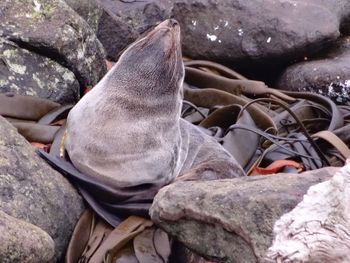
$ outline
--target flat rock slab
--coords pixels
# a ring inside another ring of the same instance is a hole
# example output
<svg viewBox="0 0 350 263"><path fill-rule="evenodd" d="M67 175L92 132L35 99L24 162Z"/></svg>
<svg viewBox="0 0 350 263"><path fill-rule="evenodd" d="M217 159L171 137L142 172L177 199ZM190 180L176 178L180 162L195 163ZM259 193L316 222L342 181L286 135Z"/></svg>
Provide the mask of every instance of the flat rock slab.
<svg viewBox="0 0 350 263"><path fill-rule="evenodd" d="M296 91L309 91L327 96L340 103L344 103L350 100L350 37L345 37L340 40L337 43L328 53L321 58L314 60L307 61L295 64L287 68L283 73L278 81L277 86L280 89Z"/></svg>
<svg viewBox="0 0 350 263"><path fill-rule="evenodd" d="M52 262L54 255L54 246L55 244L51 237L44 231L38 227L35 226L22 220L17 219L8 215L0 210L0 251L0 258L2 263L48 263Z"/></svg>
<svg viewBox="0 0 350 263"><path fill-rule="evenodd" d="M69 70L53 60L49 58L29 51L20 47L13 42L0 38L0 93L10 92L14 92L15 94L35 96L63 104L68 104L75 103L79 100L80 86L74 74Z"/></svg>
<svg viewBox="0 0 350 263"><path fill-rule="evenodd" d="M150 211L151 218L154 222L189 248L208 259L216 260L220 262L263 262L266 251L272 243L274 223L284 214L290 211L300 202L310 186L329 179L339 168L330 167L298 174L280 174L265 176L244 177L233 179L210 181L197 181L177 182L161 189L155 198Z"/></svg>
<svg viewBox="0 0 350 263"><path fill-rule="evenodd" d="M93 31L81 17L63 1L59 0L22 0L10 1L0 1L0 36L18 44L21 47L48 57L65 66L73 72L82 86L93 86L103 77L106 72L106 66L104 60L104 52L102 46L96 37Z"/></svg>
<svg viewBox="0 0 350 263"><path fill-rule="evenodd" d="M97 34L107 51L109 58L116 60L120 51L143 32L166 18L172 17L178 20L181 26L183 49L184 54L194 59L206 59L220 62L251 65L253 61L263 61L267 64L275 62L271 58L286 62L295 59L303 58L306 54L315 52L340 37L340 29L346 19L350 15L349 1L343 0L328 1L324 0L287 0L283 1L267 0L263 1L229 0L161 0L139 1L122 1L100 0L100 4L104 11L104 16L109 16L100 20Z"/></svg>
<svg viewBox="0 0 350 263"><path fill-rule="evenodd" d="M13 217L22 220L38 227L49 234L55 243L55 260L61 257L65 250L74 227L78 219L84 208L82 199L72 185L60 174L54 170L43 160L36 154L35 150L16 130L10 123L0 116L0 210ZM18 244L19 249L22 244Z"/></svg>

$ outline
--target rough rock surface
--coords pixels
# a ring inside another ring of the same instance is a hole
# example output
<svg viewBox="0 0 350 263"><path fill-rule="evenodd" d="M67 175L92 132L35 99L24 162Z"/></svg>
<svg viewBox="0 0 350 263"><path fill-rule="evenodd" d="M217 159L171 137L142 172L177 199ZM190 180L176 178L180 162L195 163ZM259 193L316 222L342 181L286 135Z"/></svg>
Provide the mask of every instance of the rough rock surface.
<svg viewBox="0 0 350 263"><path fill-rule="evenodd" d="M186 246L204 257L221 262L262 262L266 252L272 242L273 236L272 232L274 224L283 214L292 210L300 201L310 186L328 179L340 168L329 167L318 170L306 172L302 174L279 174L268 176L260 176L248 177L226 180L191 182L177 182L161 189L155 198L150 211L151 218L156 224L175 237Z"/></svg>
<svg viewBox="0 0 350 263"><path fill-rule="evenodd" d="M346 15L348 16L344 16L344 17L341 24L341 29L340 29L342 34L347 36L350 35L350 15Z"/></svg>
<svg viewBox="0 0 350 263"><path fill-rule="evenodd" d="M10 41L0 38L0 91L2 93L11 91L17 94L26 95L30 95L51 100L63 104L73 103L78 102L80 86L73 73L56 62L48 58L21 48L16 44Z"/></svg>
<svg viewBox="0 0 350 263"><path fill-rule="evenodd" d="M94 31L95 33L97 30L100 18L103 12L102 8L100 8L98 1L94 0L86 0L82 1L70 0L64 0L67 4L83 18L85 19L85 20Z"/></svg>
<svg viewBox="0 0 350 263"><path fill-rule="evenodd" d="M0 251L0 258L2 263L47 263L52 262L54 255L54 242L50 236L44 231L38 227L35 226L22 220L17 219L8 215L0 210Z"/></svg>
<svg viewBox="0 0 350 263"><path fill-rule="evenodd" d="M163 19L170 17L176 18L180 23L182 31L184 54L193 58L202 58L229 63L251 64L252 61L263 61L267 64L277 61L289 61L293 59L299 59L322 48L339 37L340 33L340 27L346 22L346 18L350 16L350 6L349 1L345 0L328 1L324 0L289 0L279 1L271 0L261 1L255 0L251 1L239 0L161 0L139 1L122 1L100 0L101 5L110 19L114 19L115 26L108 26L104 23L100 23L98 32L104 31L109 40L100 38L108 52L108 57L116 59L117 55L121 50L141 33Z"/></svg>
<svg viewBox="0 0 350 263"><path fill-rule="evenodd" d="M299 91L311 91L331 98L338 102L345 102L350 100L350 37L345 37L339 41L329 52L320 59L303 62L295 64L287 68L278 81L276 86L280 89Z"/></svg>
<svg viewBox="0 0 350 263"><path fill-rule="evenodd" d="M62 175L55 171L43 160L35 153L35 149L21 136L17 132L15 128L2 117L0 115L0 210L15 218L28 222L40 228L49 234L55 243L55 259L60 258L65 250L74 227L84 207L82 199L74 188Z"/></svg>
<svg viewBox="0 0 350 263"><path fill-rule="evenodd" d="M113 61L117 61L118 58L121 52L139 36L139 34L132 26L128 24L123 22L120 18L114 16L111 18L113 14L107 13L109 12L104 11L101 16L99 23L97 34L98 39L100 40L104 47L107 55L107 59Z"/></svg>
<svg viewBox="0 0 350 263"><path fill-rule="evenodd" d="M21 47L48 57L69 68L75 75L82 86L94 86L106 72L103 47L97 39L93 31L81 17L64 2L60 0L18 0L14 1L6 0L0 2L0 36L16 43Z"/></svg>
<svg viewBox="0 0 350 263"><path fill-rule="evenodd" d="M275 235L273 245L269 249L266 258L273 262L324 262L341 263L350 262L350 216L349 212L350 206L350 160L348 159L345 166L338 170L330 180L311 186L303 199L292 211L284 215L275 223L274 230Z"/></svg>
<svg viewBox="0 0 350 263"><path fill-rule="evenodd" d="M114 61L116 61L121 51L125 48L137 38L139 34L133 27L114 14L109 7L109 3L103 3L107 4L106 8L101 7L100 1L94 0L81 1L69 0L64 1L79 14L90 26L96 33L99 40L103 45L106 51L107 59ZM164 19L158 17L154 19L158 22ZM114 2L110 4L114 7L115 3L119 8L118 2ZM128 6L133 8L136 2Z"/></svg>

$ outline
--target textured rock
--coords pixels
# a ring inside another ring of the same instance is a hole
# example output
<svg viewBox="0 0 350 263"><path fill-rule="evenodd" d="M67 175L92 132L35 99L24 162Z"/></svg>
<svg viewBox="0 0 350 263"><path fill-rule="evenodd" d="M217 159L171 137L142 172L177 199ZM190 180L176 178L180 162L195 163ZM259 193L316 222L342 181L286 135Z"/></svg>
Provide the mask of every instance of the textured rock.
<svg viewBox="0 0 350 263"><path fill-rule="evenodd" d="M0 38L0 91L2 93L11 91L17 94L26 95L31 95L51 100L63 104L76 103L79 98L79 84L72 72L51 59L21 48L15 43Z"/></svg>
<svg viewBox="0 0 350 263"><path fill-rule="evenodd" d="M48 233L55 242L55 259L60 258L66 247L75 224L84 208L84 206L81 198L73 187L62 175L55 171L43 160L36 154L34 148L21 136L17 132L13 126L7 122L4 118L0 117L0 210L15 218L28 222L40 228Z"/></svg>
<svg viewBox="0 0 350 263"><path fill-rule="evenodd" d="M2 263L46 263L52 262L54 254L54 242L50 236L43 230L33 225L21 220L16 219L1 211L0 212L0 253L0 258Z"/></svg>
<svg viewBox="0 0 350 263"><path fill-rule="evenodd" d="M350 15L349 13L346 17L345 15L342 21L341 27L340 29L343 35L348 35L346 36L350 35ZM349 7L348 10L350 9Z"/></svg>
<svg viewBox="0 0 350 263"><path fill-rule="evenodd" d="M321 48L325 43L336 39L339 35L339 17L322 6L306 1L251 1L237 0L235 1L221 1L215 4L209 1L199 1L179 2L174 5L173 15L181 21L183 36L184 53L196 58L203 56L216 60L227 62L235 62L241 60L260 60L272 57L282 56L279 60L287 60L296 58L302 54Z"/></svg>
<svg viewBox="0 0 350 263"><path fill-rule="evenodd" d="M279 1L271 0L261 1L255 0L251 1L239 0L168 0L134 1L127 3L120 1L100 0L101 5L117 25L110 28L101 23L98 31L104 30L110 41L101 40L108 52L108 56L115 59L120 50L129 43L141 33L163 19L170 17L176 18L181 24L184 54L193 58L209 59L221 62L251 65L252 60L272 64L277 60L287 62L293 59L299 59L320 49L338 38L340 34L339 30L341 22L345 23L349 13L349 1L345 0L328 1L324 0L289 0ZM111 46L118 42L116 48Z"/></svg>
<svg viewBox="0 0 350 263"><path fill-rule="evenodd" d="M82 1L70 0L64 0L67 4L83 18L96 33L97 30L100 18L103 12L102 8L101 8L96 0L86 0Z"/></svg>
<svg viewBox="0 0 350 263"><path fill-rule="evenodd" d="M278 81L277 86L280 89L299 91L311 91L331 98L338 102L343 103L350 100L350 36L342 39L325 55L321 58L295 64L287 68Z"/></svg>
<svg viewBox="0 0 350 263"><path fill-rule="evenodd" d="M268 249L267 258L272 262L324 262L341 263L350 262L350 216L349 212L350 206L350 160L348 159L345 166L338 170L330 180L318 184L311 187L300 203L290 212L284 215L275 223L274 230L274 240L273 245Z"/></svg>
<svg viewBox="0 0 350 263"><path fill-rule="evenodd" d="M107 59L116 61L120 52L136 39L140 35L133 27L111 12L111 6L112 6L113 11L115 3L119 8L118 1L110 5L105 2L106 8L102 8L99 1L93 0L82 1L68 0L64 1L79 14L84 19L96 33L99 40L103 45L106 51ZM130 6L134 8L134 3ZM161 19L156 21L161 21Z"/></svg>
<svg viewBox="0 0 350 263"><path fill-rule="evenodd" d="M124 49L135 40L144 32L170 16L171 1L167 0L153 0L151 1L135 1L131 3L125 3L121 1L100 1L101 6L104 10L99 22L97 34L98 39L100 40L106 50L108 60L116 61L122 50Z"/></svg>
<svg viewBox="0 0 350 263"><path fill-rule="evenodd" d="M177 182L161 189L155 198L150 211L151 218L154 222L189 248L201 255L213 260L217 260L221 262L262 262L266 251L272 243L272 232L274 223L284 214L294 208L300 201L310 186L330 178L338 170L339 169L331 167L300 174L279 174L268 176L258 176L233 179L202 182Z"/></svg>
<svg viewBox="0 0 350 263"><path fill-rule="evenodd" d="M116 17L111 18L110 14L106 12L103 12L99 21L98 31L97 32L97 36L103 45L106 51L107 59L113 61L117 61L120 54L125 48L135 40L136 40L139 35L136 30L135 30L128 24L123 22L120 18Z"/></svg>
<svg viewBox="0 0 350 263"><path fill-rule="evenodd" d="M16 43L21 47L46 56L67 67L73 72L82 86L91 86L97 83L100 78L106 73L103 48L97 39L94 33L83 19L64 2L60 0L20 0L12 1L6 0L0 2L0 36Z"/></svg>

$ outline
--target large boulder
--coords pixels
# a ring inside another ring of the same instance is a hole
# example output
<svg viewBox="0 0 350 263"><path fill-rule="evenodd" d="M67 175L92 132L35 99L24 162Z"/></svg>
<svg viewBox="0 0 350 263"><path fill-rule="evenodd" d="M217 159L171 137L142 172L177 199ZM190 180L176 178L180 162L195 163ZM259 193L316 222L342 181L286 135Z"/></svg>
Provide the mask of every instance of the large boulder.
<svg viewBox="0 0 350 263"><path fill-rule="evenodd" d="M340 103L344 103L350 100L350 37L345 37L339 41L330 51L321 58L295 64L287 68L283 73L279 79L276 86L281 89L296 91L309 91L321 94L329 97Z"/></svg>
<svg viewBox="0 0 350 263"><path fill-rule="evenodd" d="M318 1L314 0L284 1L277 1L273 0L263 1L228 0L218 2L193 0L191 1L177 1L174 5L172 12L173 16L179 19L182 26L184 53L194 58L204 57L213 60L229 63L248 63L252 61L263 61L269 64L268 58L273 58L283 62L298 58L306 53L311 53L322 48L325 44L338 38L340 18L338 13L326 7ZM337 1L340 5L348 1Z"/></svg>
<svg viewBox="0 0 350 263"><path fill-rule="evenodd" d="M303 199L292 211L282 216L274 225L274 233L275 235L273 245L270 247L266 256L267 262L324 262L341 263L350 262L350 215L349 211L350 207L350 160L348 159L344 167L338 170L330 180L311 186Z"/></svg>
<svg viewBox="0 0 350 263"><path fill-rule="evenodd" d="M67 4L83 18L85 19L85 20L94 31L95 32L97 32L97 30L100 18L102 16L103 10L100 6L97 0L86 0L82 1L70 0L64 0Z"/></svg>
<svg viewBox="0 0 350 263"><path fill-rule="evenodd" d="M55 243L55 260L60 259L65 250L74 227L78 219L84 208L82 199L74 188L62 175L55 171L43 160L36 154L35 150L23 137L19 135L14 127L2 117L0 117L0 210L12 217L22 220L38 227L49 234ZM19 239L19 243L13 245L20 249L24 246ZM5 232L14 230L5 227ZM0 235L5 235L2 230ZM27 231L33 231L28 228ZM17 227L21 227L20 223Z"/></svg>
<svg viewBox="0 0 350 263"><path fill-rule="evenodd" d="M119 18L114 16L111 17L111 14L105 11L104 11L100 17L98 29L97 34L98 39L100 40L104 47L106 51L106 56L108 60L112 61L116 61L121 53L127 46L133 42L138 38L139 34L133 27Z"/></svg>
<svg viewBox="0 0 350 263"><path fill-rule="evenodd" d="M82 86L94 86L106 72L103 47L97 39L93 31L83 19L63 1L59 0L17 0L15 1L0 1L0 36L15 43L20 47L47 57L66 67L73 72Z"/></svg>
<svg viewBox="0 0 350 263"><path fill-rule="evenodd" d="M143 32L165 18L174 17L181 23L183 42L183 50L185 55L194 58L213 60L232 64L249 65L253 61L273 64L277 60L287 62L304 57L317 51L328 45L339 37L341 28L349 14L349 1L343 0L328 1L324 0L286 0L282 1L268 0L264 1L226 0L217 1L205 0L161 0L139 1L119 1L99 0L105 16L100 22L97 35L107 50L109 58L116 60L119 52Z"/></svg>
<svg viewBox="0 0 350 263"><path fill-rule="evenodd" d="M50 236L44 231L38 227L35 226L22 220L17 219L8 215L0 210L0 233L1 231L0 240L0 257L2 263L48 263L52 262L54 255L54 242Z"/></svg>
<svg viewBox="0 0 350 263"><path fill-rule="evenodd" d="M186 246L204 257L221 262L263 262L267 250L272 243L274 223L284 214L290 211L300 202L310 186L329 179L339 168L330 167L318 170L306 172L302 174L279 174L267 176L255 176L213 181L199 181L177 182L161 189L155 198L150 211L151 218L155 223Z"/></svg>
<svg viewBox="0 0 350 263"><path fill-rule="evenodd" d="M12 92L23 95L30 95L51 100L63 104L76 103L79 98L80 86L74 74L68 69L51 59L47 57L31 52L26 49L20 47L13 42L0 38L0 52L1 56L0 71L0 92Z"/></svg>
<svg viewBox="0 0 350 263"><path fill-rule="evenodd" d="M118 3L109 4L111 3L103 3L103 7L101 4L102 2L94 0L79 1L71 0L65 0L65 2L81 16L90 26L96 33L99 40L102 42L107 54L107 60L116 61L120 52L137 38L142 30L139 32L130 25L113 13L114 8L119 8ZM152 17L157 22L162 21L165 16L161 17ZM133 8L138 3L137 1L125 6ZM149 28L149 23L146 23Z"/></svg>

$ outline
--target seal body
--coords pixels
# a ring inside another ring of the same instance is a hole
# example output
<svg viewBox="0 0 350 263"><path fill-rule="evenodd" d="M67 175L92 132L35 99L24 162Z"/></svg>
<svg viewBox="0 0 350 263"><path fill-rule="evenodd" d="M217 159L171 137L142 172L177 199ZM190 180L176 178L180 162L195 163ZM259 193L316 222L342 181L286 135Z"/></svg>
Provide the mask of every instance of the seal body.
<svg viewBox="0 0 350 263"><path fill-rule="evenodd" d="M180 41L180 28L176 21L171 19L163 22L141 39L132 44L121 56L118 62L109 72L89 93L84 96L70 112L67 119L67 138L65 144L66 149L75 167L87 175L96 178L113 187L131 187L148 184L165 185L197 166L196 172L188 174L188 178L199 176L210 178L217 175L225 166L223 173L230 177L243 175L244 173L232 156L221 147L216 141L205 134L196 127L179 118L182 104L182 85L184 77L184 66L182 60ZM218 164L215 169L212 165L213 161ZM210 168L206 169L209 164Z"/></svg>

